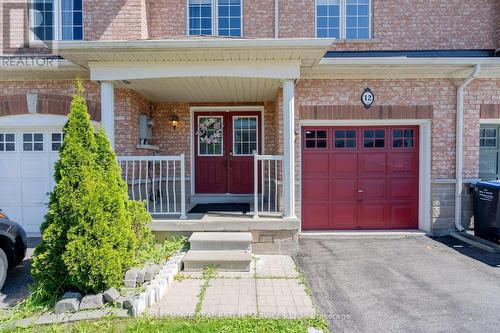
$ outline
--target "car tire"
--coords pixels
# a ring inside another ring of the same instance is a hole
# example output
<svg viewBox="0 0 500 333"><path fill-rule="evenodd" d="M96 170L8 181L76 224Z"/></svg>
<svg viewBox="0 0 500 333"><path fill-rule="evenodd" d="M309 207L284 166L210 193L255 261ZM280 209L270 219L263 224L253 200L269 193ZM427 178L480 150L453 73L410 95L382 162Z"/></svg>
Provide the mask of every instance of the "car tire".
<svg viewBox="0 0 500 333"><path fill-rule="evenodd" d="M1 248L0 250L0 289L2 288L6 279L7 275L8 265L8 261L7 257L5 253Z"/></svg>

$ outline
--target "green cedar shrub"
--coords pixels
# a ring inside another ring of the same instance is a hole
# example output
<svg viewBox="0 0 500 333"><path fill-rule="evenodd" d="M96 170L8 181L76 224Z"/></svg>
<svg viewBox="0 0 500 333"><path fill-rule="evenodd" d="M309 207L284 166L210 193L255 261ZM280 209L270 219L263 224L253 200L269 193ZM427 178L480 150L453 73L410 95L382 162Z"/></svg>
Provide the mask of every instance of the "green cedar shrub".
<svg viewBox="0 0 500 333"><path fill-rule="evenodd" d="M83 87L81 81L76 81L76 90L71 105L71 111L63 130L64 140L59 153L59 159L55 164L55 170L54 177L56 185L53 191L50 195L48 212L41 227L41 241L34 251L32 267L32 276L38 284L43 284L48 291L59 294L71 288L71 283L69 279L69 273L63 257L68 241L68 230L82 224L86 224L86 219L91 213L87 198L92 197L95 192L95 156L97 148L94 136L94 130L91 124L83 94Z"/></svg>
<svg viewBox="0 0 500 333"><path fill-rule="evenodd" d="M127 209L131 217L132 229L135 235L136 239L136 259L140 261L142 259L140 253L147 251L155 246L155 238L148 225L152 222L152 218L150 214L147 210L144 202L129 200L127 203Z"/></svg>
<svg viewBox="0 0 500 333"><path fill-rule="evenodd" d="M98 180L95 184L96 194L88 199L93 210L92 214L85 224L81 224L69 230L67 251L62 255L69 272L71 284L80 290L87 292L98 292L110 287L118 287L122 284L124 271L135 263L135 236L132 229L131 218L126 206L128 199L127 186L121 176L121 169L116 161L116 157L102 128L96 135L97 150L96 159L96 172Z"/></svg>
<svg viewBox="0 0 500 333"><path fill-rule="evenodd" d="M68 290L78 290L84 292L98 292L110 287L118 287L122 284L123 273L135 262L136 242L132 226L132 216L128 211L127 187L121 177L121 170L108 140L102 130L95 135L88 113L81 81L77 80L68 121L64 128L65 139L60 151L60 157L55 166L55 176L56 186L50 197L49 210L41 229L42 240L35 250L32 268L32 275L38 284L43 284L46 289L55 293L61 293Z"/></svg>

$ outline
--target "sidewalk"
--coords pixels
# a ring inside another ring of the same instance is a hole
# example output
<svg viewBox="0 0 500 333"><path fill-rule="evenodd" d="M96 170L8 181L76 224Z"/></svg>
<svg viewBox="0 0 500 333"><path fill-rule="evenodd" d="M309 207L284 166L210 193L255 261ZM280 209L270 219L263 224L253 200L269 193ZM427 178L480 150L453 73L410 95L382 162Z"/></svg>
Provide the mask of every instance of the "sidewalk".
<svg viewBox="0 0 500 333"><path fill-rule="evenodd" d="M270 318L284 318L291 319L315 316L317 314L307 289L291 257L276 255L255 255L251 272L245 273L214 272L210 274L196 273L181 273L166 296L150 310L149 314L156 317L171 316L193 316L197 315L216 316L248 316L252 315Z"/></svg>

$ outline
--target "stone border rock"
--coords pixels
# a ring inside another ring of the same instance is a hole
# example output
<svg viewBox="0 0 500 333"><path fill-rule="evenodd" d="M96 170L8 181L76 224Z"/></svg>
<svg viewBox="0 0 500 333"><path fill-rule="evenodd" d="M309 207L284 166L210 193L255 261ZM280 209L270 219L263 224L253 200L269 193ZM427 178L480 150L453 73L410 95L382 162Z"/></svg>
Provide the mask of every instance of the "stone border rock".
<svg viewBox="0 0 500 333"><path fill-rule="evenodd" d="M147 264L142 268L131 268L125 273L124 280L124 284L126 288L135 288L138 286L145 288L144 291L138 294L132 293L127 296L123 297L115 288L111 288L102 293L95 295L86 295L83 297L78 293L69 292L64 295L60 301L56 303L55 310L55 315L60 315L66 313L73 313L83 310L96 310L103 307L104 303L128 310L132 316L137 317L144 313L145 310L151 307L162 299L168 290L173 285L175 275L182 270L182 260L187 252L180 250L167 261L159 265L153 264Z"/></svg>
<svg viewBox="0 0 500 333"><path fill-rule="evenodd" d="M162 266L160 270L149 283L146 287L145 291L139 294L137 298L133 301L132 310L132 316L137 317L144 313L145 311L163 298L168 290L173 284L176 274L182 270L182 261L186 253L185 251L179 251L167 261Z"/></svg>

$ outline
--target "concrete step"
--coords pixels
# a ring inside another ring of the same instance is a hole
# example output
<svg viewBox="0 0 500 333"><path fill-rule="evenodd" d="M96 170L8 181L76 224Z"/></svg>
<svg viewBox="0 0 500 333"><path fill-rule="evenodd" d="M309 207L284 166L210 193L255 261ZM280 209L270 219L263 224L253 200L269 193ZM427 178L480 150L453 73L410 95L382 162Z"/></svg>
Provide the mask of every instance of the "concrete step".
<svg viewBox="0 0 500 333"><path fill-rule="evenodd" d="M194 232L189 239L191 250L199 251L204 250L213 251L218 250L223 251L238 250L251 252L252 248L252 234L249 232Z"/></svg>
<svg viewBox="0 0 500 333"><path fill-rule="evenodd" d="M250 251L233 250L227 251L206 251L189 250L183 259L184 265L184 271L189 272L197 272L202 270L211 265L215 266L218 271L231 272L249 272L250 270L252 259L252 255Z"/></svg>

